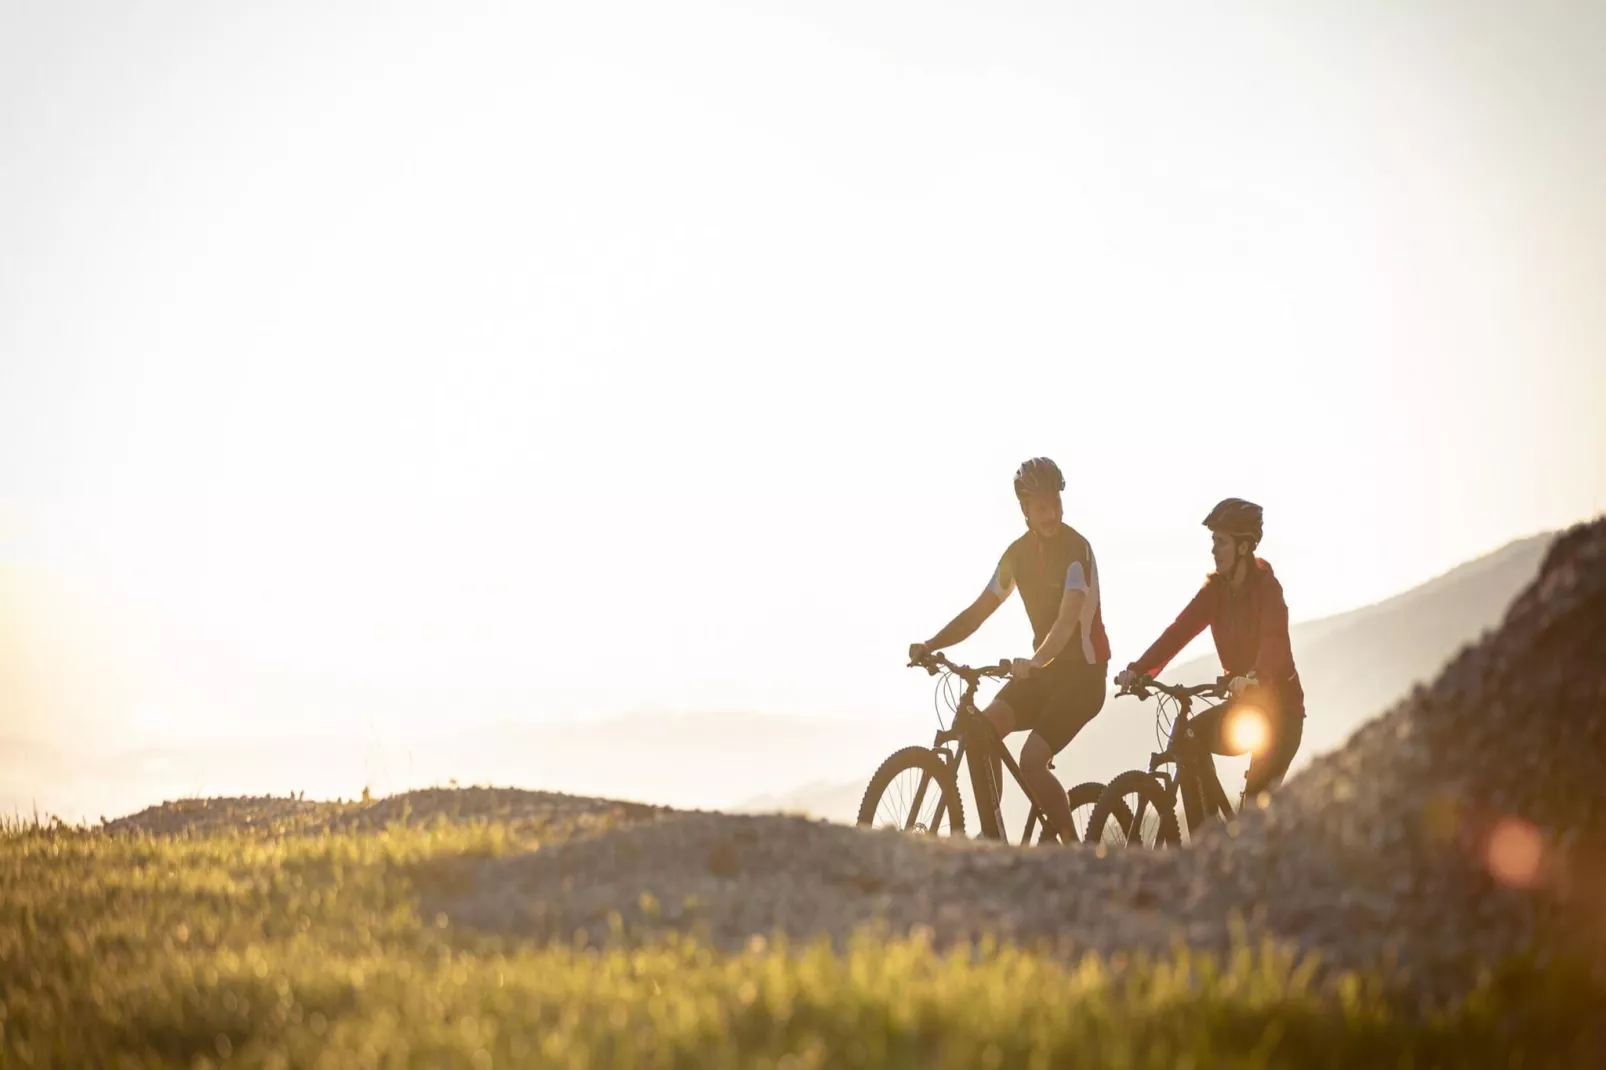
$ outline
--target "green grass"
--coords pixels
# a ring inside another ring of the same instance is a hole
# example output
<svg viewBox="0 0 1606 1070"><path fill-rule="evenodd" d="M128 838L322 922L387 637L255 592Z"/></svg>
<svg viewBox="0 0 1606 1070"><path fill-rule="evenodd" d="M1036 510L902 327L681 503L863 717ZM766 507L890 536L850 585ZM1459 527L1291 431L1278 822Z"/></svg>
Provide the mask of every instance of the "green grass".
<svg viewBox="0 0 1606 1070"><path fill-rule="evenodd" d="M1558 973L1520 972L1455 1011L1427 1020L1391 1011L1372 985L1353 982L1336 994L1317 994L1293 961L1266 948L1220 965L1184 955L1119 973L1093 960L1070 966L1005 947L971 955L936 953L919 941L861 941L846 951L775 945L728 957L686 940L635 950L530 947L459 930L420 908L429 886L461 878L457 861L520 849L547 831L485 824L328 834L285 830L160 841L54 827L0 831L0 1066L733 1067L1137 1067L1598 1065L1581 1049L1600 996Z"/></svg>

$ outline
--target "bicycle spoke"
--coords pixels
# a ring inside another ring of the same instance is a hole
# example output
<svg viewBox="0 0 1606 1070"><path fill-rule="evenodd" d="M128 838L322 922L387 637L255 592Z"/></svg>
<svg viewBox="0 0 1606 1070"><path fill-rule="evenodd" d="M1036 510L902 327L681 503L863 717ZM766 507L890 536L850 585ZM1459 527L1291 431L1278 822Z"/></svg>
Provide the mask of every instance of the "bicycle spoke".
<svg viewBox="0 0 1606 1070"><path fill-rule="evenodd" d="M1126 838L1117 821L1113 819L1105 821L1100 840L1101 844L1109 848L1115 848L1125 846ZM1084 841L1086 838L1086 829L1082 834Z"/></svg>
<svg viewBox="0 0 1606 1070"><path fill-rule="evenodd" d="M1133 818L1131 825L1119 831L1115 844L1133 847L1153 848L1158 840L1161 823L1161 813L1137 792L1128 792L1122 799ZM1113 839L1107 833L1106 840Z"/></svg>
<svg viewBox="0 0 1606 1070"><path fill-rule="evenodd" d="M905 825L905 831L911 830L915 825L919 810L930 783L930 777L922 771L920 783L912 803L908 809L908 819Z"/></svg>
<svg viewBox="0 0 1606 1070"><path fill-rule="evenodd" d="M890 782L881 797L874 823L876 827L890 827L901 830L946 835L951 834L951 823L940 790L936 790L928 774L916 769L902 771Z"/></svg>
<svg viewBox="0 0 1606 1070"><path fill-rule="evenodd" d="M1095 803L1091 801L1072 810L1072 825L1073 833L1078 842L1086 842L1091 816ZM1106 822L1106 839L1110 839L1112 822Z"/></svg>

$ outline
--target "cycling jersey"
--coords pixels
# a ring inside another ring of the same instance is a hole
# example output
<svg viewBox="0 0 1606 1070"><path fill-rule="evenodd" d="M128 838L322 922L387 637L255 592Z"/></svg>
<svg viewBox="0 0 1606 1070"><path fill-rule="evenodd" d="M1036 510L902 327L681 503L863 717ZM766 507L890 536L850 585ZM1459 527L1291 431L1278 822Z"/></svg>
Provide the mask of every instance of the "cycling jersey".
<svg viewBox="0 0 1606 1070"><path fill-rule="evenodd" d="M1018 586L1034 634L1034 649L1042 644L1057 618L1064 591L1079 590L1087 592L1076 628L1054 661L1093 665L1106 664L1111 654L1103 623L1099 579L1093 551L1087 539L1063 522L1055 536L1044 538L1030 530L1006 548L987 588L1002 601Z"/></svg>
<svg viewBox="0 0 1606 1070"><path fill-rule="evenodd" d="M1212 575L1164 633L1129 668L1154 677L1183 647L1209 625L1223 672L1239 677L1253 671L1262 685L1271 689L1285 712L1304 714L1304 694L1290 648L1287 608L1279 581L1266 561L1255 557L1241 586L1236 587L1223 577Z"/></svg>

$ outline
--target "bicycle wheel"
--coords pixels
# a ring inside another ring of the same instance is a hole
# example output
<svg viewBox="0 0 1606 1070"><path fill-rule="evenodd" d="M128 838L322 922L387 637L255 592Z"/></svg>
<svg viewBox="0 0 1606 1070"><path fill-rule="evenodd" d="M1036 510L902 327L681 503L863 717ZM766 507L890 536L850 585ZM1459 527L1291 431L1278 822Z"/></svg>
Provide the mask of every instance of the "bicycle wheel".
<svg viewBox="0 0 1606 1070"><path fill-rule="evenodd" d="M1089 820L1089 835L1098 837L1097 842L1134 847L1150 847L1179 846L1181 841L1180 829L1173 803L1154 776L1142 770L1128 770L1113 778L1103 790Z"/></svg>
<svg viewBox="0 0 1606 1070"><path fill-rule="evenodd" d="M883 762L871 779L859 808L857 825L869 827L887 827L940 835L962 836L964 832L963 807L950 769L929 747L911 746L896 752ZM914 808L917 794L919 798L918 812Z"/></svg>
<svg viewBox="0 0 1606 1070"><path fill-rule="evenodd" d="M1091 826L1091 815L1101 796L1105 786L1098 782L1085 782L1069 790L1067 796L1072 815L1074 833L1077 842L1101 842L1088 840L1088 833ZM1123 801L1116 799L1115 821L1105 821L1106 831L1103 841L1111 846L1125 845L1124 835L1121 830L1131 825L1131 816ZM1050 832L1045 822L1038 838L1038 844L1048 843Z"/></svg>

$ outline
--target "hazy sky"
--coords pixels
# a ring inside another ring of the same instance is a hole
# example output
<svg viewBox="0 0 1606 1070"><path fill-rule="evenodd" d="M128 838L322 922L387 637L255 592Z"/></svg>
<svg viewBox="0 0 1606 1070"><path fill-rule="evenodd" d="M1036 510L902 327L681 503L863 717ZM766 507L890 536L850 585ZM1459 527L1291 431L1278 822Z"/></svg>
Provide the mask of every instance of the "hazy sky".
<svg viewBox="0 0 1606 1070"><path fill-rule="evenodd" d="M902 652L975 597L1020 522L1008 481L1021 458L1048 453L1068 471L1067 516L1095 545L1117 662L1136 656L1195 589L1209 561L1202 514L1229 493L1265 503L1271 559L1299 619L1373 601L1514 538L1606 507L1606 6L1346 3L1127 11L1045 4L274 4L0 2L0 551L14 616L114 651L136 669L102 716L160 731L337 723L359 715L328 696L384 692L397 731L420 719L711 709L864 716L930 703L929 680L902 668ZM962 654L977 660L1027 653L1030 632L1016 600ZM32 696L94 666L35 663ZM0 729L27 727L50 703L13 700Z"/></svg>

